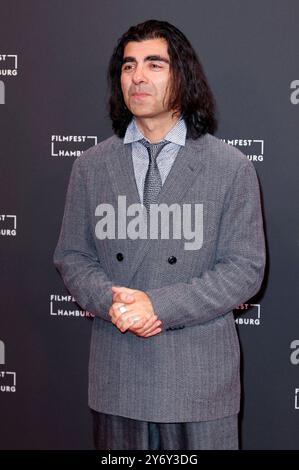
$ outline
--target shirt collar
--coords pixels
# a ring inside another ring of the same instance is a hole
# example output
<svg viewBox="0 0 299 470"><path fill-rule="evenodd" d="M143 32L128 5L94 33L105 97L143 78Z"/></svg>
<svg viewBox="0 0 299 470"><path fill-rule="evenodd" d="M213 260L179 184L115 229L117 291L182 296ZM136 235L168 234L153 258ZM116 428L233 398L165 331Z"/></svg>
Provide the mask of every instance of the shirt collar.
<svg viewBox="0 0 299 470"><path fill-rule="evenodd" d="M183 146L185 146L185 144L187 129L184 119L181 117L165 136L164 139L170 142ZM134 116L127 128L124 138L124 144L129 143L135 142L145 138L144 136L138 127L136 123L135 117Z"/></svg>

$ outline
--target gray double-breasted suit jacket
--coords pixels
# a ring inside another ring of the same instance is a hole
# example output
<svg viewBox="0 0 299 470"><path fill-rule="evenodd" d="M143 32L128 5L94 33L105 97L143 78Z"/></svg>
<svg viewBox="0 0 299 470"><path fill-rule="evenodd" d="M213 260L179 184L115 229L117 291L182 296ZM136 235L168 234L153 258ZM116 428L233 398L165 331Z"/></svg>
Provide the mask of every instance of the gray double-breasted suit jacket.
<svg viewBox="0 0 299 470"><path fill-rule="evenodd" d="M240 392L239 364L240 358L239 344L232 310L249 299L258 291L263 278L265 259L264 235L258 181L253 164L238 150L209 134L194 140L186 138L186 145L180 149L159 195L159 203L202 204L203 212L202 226L203 234L202 247L197 250L185 250L184 239L131 239L127 238L99 239L94 230L99 219L95 208L104 203L113 205L117 217L119 195L126 196L126 205L140 203L134 175L130 144L123 144L123 140L114 135L86 151L74 162L69 183L61 232L54 256L54 261L68 289L82 307L95 315L93 322L89 366L89 404L91 408L106 413L142 420L160 422L184 422L216 419L239 412ZM112 302L111 285L119 285L146 291L163 326L162 332L150 338L139 337L130 332L122 333L111 323L108 311Z"/></svg>

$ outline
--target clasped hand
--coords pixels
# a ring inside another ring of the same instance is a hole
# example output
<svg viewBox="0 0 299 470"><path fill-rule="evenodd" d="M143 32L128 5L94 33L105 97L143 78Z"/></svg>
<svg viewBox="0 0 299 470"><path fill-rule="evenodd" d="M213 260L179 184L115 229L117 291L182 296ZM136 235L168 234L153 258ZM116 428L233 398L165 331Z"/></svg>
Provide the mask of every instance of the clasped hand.
<svg viewBox="0 0 299 470"><path fill-rule="evenodd" d="M122 333L129 331L138 336L149 337L160 333L162 330L160 326L162 322L158 320L149 297L146 293L140 290L131 289L129 288L112 286L113 298L113 302L109 310L109 315L111 316L112 322ZM119 309L120 306L126 306L126 313L121 313Z"/></svg>

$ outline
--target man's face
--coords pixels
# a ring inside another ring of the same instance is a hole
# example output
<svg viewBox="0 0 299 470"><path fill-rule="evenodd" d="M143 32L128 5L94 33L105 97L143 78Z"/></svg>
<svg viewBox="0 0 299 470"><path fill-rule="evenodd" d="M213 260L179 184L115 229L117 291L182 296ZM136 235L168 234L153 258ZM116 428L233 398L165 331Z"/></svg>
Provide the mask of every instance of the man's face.
<svg viewBox="0 0 299 470"><path fill-rule="evenodd" d="M168 103L170 87L170 59L167 50L167 41L161 38L157 38L137 42L133 41L128 43L125 47L121 75L121 86L125 103L131 113L137 117L155 117L165 113L169 115L172 111L168 109Z"/></svg>

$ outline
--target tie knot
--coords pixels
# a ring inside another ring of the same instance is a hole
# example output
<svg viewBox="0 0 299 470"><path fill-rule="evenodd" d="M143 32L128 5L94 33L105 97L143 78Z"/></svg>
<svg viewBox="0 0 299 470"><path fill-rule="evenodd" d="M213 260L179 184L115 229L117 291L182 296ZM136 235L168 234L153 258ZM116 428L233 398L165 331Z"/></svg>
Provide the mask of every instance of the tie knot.
<svg viewBox="0 0 299 470"><path fill-rule="evenodd" d="M149 142L144 138L139 141L139 142L147 148L150 158L156 159L156 158L162 149L168 142L167 140L162 140L161 142L155 143L151 143Z"/></svg>

